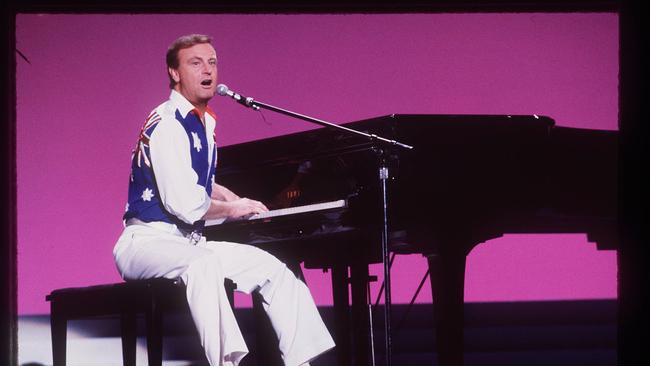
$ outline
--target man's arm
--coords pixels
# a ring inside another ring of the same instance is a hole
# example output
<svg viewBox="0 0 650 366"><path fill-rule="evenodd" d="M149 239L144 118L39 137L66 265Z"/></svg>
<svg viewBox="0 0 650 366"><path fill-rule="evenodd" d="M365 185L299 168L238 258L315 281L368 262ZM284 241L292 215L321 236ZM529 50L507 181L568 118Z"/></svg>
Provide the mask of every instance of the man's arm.
<svg viewBox="0 0 650 366"><path fill-rule="evenodd" d="M221 201L227 201L225 202L234 201L241 198L240 197L227 188L213 182L212 187L211 199Z"/></svg>
<svg viewBox="0 0 650 366"><path fill-rule="evenodd" d="M150 148L151 165L155 176L155 182L157 186L161 202L167 211L186 223L191 224L202 218L210 207L210 199L204 187L198 184L198 177L192 166L189 142L186 132L180 124L169 116L163 116L163 120L159 123L151 135L149 144Z"/></svg>
<svg viewBox="0 0 650 366"><path fill-rule="evenodd" d="M226 217L238 218L268 211L268 210L264 204L258 201L240 197L224 186L212 182L212 187L211 200L210 207L202 219L214 219Z"/></svg>

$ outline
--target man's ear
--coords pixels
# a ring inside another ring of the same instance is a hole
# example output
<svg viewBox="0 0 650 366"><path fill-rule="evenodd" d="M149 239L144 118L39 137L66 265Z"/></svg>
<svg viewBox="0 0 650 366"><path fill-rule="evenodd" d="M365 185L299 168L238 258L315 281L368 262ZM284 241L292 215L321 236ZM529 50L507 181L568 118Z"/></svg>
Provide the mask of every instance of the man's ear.
<svg viewBox="0 0 650 366"><path fill-rule="evenodd" d="M180 79L179 75L178 70L177 70L173 68L169 67L168 70L169 75L171 76L173 80L177 83L181 80Z"/></svg>

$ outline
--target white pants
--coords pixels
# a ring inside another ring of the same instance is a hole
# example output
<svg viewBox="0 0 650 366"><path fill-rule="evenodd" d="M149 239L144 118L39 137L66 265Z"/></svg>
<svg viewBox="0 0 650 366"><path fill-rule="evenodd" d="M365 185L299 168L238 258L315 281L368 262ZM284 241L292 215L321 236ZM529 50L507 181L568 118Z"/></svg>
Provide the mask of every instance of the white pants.
<svg viewBox="0 0 650 366"><path fill-rule="evenodd" d="M284 264L268 253L255 247L238 243L206 241L204 237L197 245L193 245L172 225L164 223L152 223L144 225L130 225L125 228L114 248L113 252L119 272L125 280L161 277L170 278L181 278L187 289L187 301L209 363L213 366L236 366L248 352L247 348L227 298L223 279L228 278L237 284L237 291L248 293L258 289L264 301L263 306L279 339L279 346L285 365L290 366L302 365L324 352L334 347L334 343L319 314L307 287Z"/></svg>

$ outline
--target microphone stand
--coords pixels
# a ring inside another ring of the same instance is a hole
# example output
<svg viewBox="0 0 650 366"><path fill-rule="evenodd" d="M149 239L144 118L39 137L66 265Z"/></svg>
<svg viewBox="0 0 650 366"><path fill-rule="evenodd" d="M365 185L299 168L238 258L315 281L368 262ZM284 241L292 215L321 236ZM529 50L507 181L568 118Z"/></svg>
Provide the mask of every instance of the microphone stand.
<svg viewBox="0 0 650 366"><path fill-rule="evenodd" d="M384 276L384 298L385 302L384 313L385 348L386 366L391 366L391 323L390 325L391 310L390 262L388 248L388 240L387 181L389 177L389 172L385 154L382 148L379 158L378 177L380 185L380 196L382 211L381 248ZM258 110L262 108L329 128L338 130L346 133L363 137L373 142L377 142L385 145L394 146L409 150L414 147L394 140L385 138L374 134L370 134L300 114L257 101L249 97L244 97L229 90L227 94L218 93L221 95L228 95L232 97L239 103L245 106Z"/></svg>

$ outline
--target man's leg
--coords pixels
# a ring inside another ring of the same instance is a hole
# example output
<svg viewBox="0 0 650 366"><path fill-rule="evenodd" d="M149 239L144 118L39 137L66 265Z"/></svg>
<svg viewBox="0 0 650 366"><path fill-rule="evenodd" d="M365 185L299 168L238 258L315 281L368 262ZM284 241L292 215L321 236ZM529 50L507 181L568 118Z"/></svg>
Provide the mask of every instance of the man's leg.
<svg viewBox="0 0 650 366"><path fill-rule="evenodd" d="M224 366L237 365L248 351L227 298L224 286L224 277L215 252L204 247L192 245L187 238L166 234L155 229L139 226L141 227L128 227L114 250L119 271L125 279L142 279L158 277L181 278L187 287L187 301L209 363L214 366Z"/></svg>
<svg viewBox="0 0 650 366"><path fill-rule="evenodd" d="M264 307L278 336L280 349L286 366L302 365L324 352L334 347L334 343L320 316L309 291L305 284L297 278L285 265L269 253L252 246L226 242L208 242L200 245L213 250L220 265L224 277L232 279L237 285L237 290L248 293L258 289L264 300Z"/></svg>

